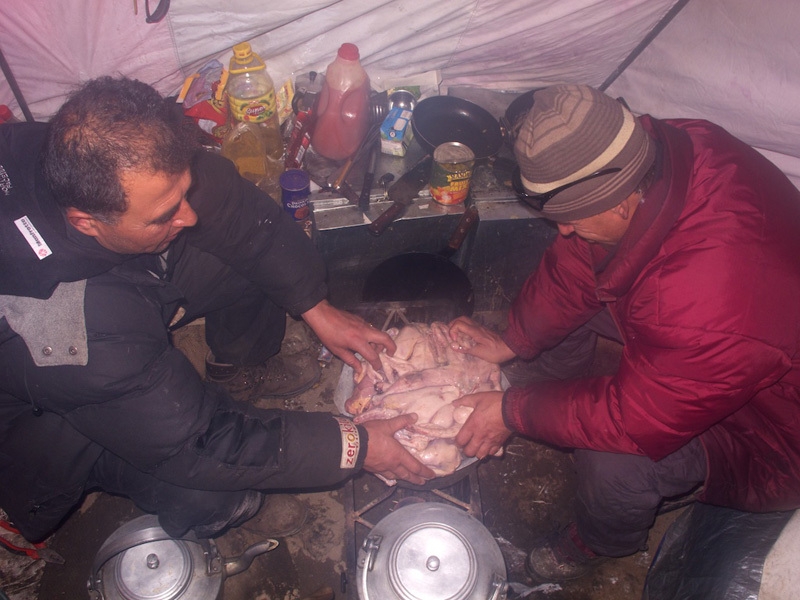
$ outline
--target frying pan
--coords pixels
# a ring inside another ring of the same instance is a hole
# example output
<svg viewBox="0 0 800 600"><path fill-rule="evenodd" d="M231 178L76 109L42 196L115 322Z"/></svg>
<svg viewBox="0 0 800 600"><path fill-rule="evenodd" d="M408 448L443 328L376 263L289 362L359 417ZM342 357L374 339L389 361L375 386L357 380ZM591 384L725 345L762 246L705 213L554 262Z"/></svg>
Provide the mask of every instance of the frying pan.
<svg viewBox="0 0 800 600"><path fill-rule="evenodd" d="M432 96L417 103L412 113L411 122L415 137L424 150L430 153L440 144L448 142L459 142L469 147L474 153L477 161L494 155L499 151L503 143L503 137L499 122L485 109L467 100L453 96Z"/></svg>

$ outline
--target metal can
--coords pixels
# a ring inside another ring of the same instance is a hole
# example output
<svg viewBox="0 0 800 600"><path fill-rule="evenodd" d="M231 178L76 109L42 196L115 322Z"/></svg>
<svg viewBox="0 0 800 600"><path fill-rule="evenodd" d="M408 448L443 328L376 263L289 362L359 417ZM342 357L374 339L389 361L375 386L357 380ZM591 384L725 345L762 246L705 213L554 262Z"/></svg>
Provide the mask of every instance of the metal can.
<svg viewBox="0 0 800 600"><path fill-rule="evenodd" d="M474 164L475 156L472 150L467 146L458 142L447 142L436 147L433 154L433 164L430 182L430 188L431 194L435 201L445 205L453 205L463 203L467 197Z"/></svg>
<svg viewBox="0 0 800 600"><path fill-rule="evenodd" d="M310 214L309 200L310 190L310 179L308 173L301 169L290 169L282 173L279 179L282 192L282 203L285 211L291 215L295 221L303 221L309 218Z"/></svg>

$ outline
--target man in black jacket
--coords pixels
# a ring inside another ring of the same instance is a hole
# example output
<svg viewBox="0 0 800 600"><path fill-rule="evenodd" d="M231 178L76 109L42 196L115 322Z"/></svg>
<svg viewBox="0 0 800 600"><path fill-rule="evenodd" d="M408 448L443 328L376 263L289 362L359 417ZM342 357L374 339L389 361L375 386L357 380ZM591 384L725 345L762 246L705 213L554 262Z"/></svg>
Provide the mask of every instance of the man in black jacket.
<svg viewBox="0 0 800 600"><path fill-rule="evenodd" d="M419 484L434 475L393 440L393 432L414 422L413 416L358 425L332 414L259 409L233 400L227 389L202 380L184 355L170 344L169 329L205 315L208 341L217 366L239 375L238 389L266 395L276 368L257 369L279 352L287 313L303 319L330 350L358 370L356 352L379 368L378 351L396 349L390 337L327 303L323 264L308 238L271 198L240 177L227 159L197 149L194 131L156 91L141 82L106 77L88 82L72 95L49 124L17 124L0 126L0 490L0 505L29 540L40 539L52 531L90 488L129 496L142 510L157 513L163 529L176 537L193 528L200 536L212 536L255 515L264 490L332 486L362 469ZM278 394L287 394L306 373L278 366Z"/></svg>

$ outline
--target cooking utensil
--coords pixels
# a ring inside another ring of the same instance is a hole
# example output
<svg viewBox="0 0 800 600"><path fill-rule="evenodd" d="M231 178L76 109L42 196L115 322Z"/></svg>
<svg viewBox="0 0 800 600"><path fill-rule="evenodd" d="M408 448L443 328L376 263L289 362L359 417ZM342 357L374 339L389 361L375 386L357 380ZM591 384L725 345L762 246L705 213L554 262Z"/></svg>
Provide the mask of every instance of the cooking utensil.
<svg viewBox="0 0 800 600"><path fill-rule="evenodd" d="M363 182L360 196L358 202L359 208L363 213L369 209L371 189L374 177L375 168L379 151L377 141L373 143L371 148L366 171Z"/></svg>
<svg viewBox="0 0 800 600"><path fill-rule="evenodd" d="M388 98L390 109L397 107L407 110L413 111L416 105L416 97L411 91L401 89L393 92Z"/></svg>
<svg viewBox="0 0 800 600"><path fill-rule="evenodd" d="M359 195L352 188L346 180L347 176L355 163L362 158L366 151L371 149L377 141L379 132L379 124L372 126L368 131L358 150L350 157L346 160L335 181L330 185L322 189L330 189L340 193L352 203L359 206Z"/></svg>
<svg viewBox="0 0 800 600"><path fill-rule="evenodd" d="M383 92L373 94L370 98L370 123L380 125L390 110L390 104L387 91L381 91Z"/></svg>
<svg viewBox="0 0 800 600"><path fill-rule="evenodd" d="M484 525L464 511L452 505L438 502L423 502L400 507L378 522L364 541L357 560L357 587L360 600L417 600L423 598L446 598L450 600L504 600L507 596L508 583L504 560L498 544Z"/></svg>
<svg viewBox="0 0 800 600"><path fill-rule="evenodd" d="M350 184L343 180L335 189L345 198L352 204L359 205L360 201L360 197L350 185Z"/></svg>
<svg viewBox="0 0 800 600"><path fill-rule="evenodd" d="M456 253L472 228L479 221L479 213L477 208L473 205L470 202L458 223L456 228L444 248L440 250L439 254L448 258Z"/></svg>
<svg viewBox="0 0 800 600"><path fill-rule="evenodd" d="M412 204L414 199L422 188L429 182L432 159L431 155L426 155L410 170L403 174L388 190L389 199L394 202L368 226L369 233L376 236L380 235L392 222L404 214L408 206Z"/></svg>
<svg viewBox="0 0 800 600"><path fill-rule="evenodd" d="M157 515L143 515L121 526L104 542L95 557L88 583L89 597L93 600L176 600L181 597L196 600L219 600L224 579L242 572L249 568L254 557L274 549L279 544L275 539L269 539L250 546L238 558L226 559L221 557L212 539L197 539L192 533L178 539L170 537L158 524Z"/></svg>
<svg viewBox="0 0 800 600"><path fill-rule="evenodd" d="M415 138L424 149L432 153L438 145L448 142L459 142L467 146L474 152L476 160L481 160L495 155L500 149L503 143L503 138L499 122L488 111L470 101L454 96L433 96L420 101L416 105L412 113L411 122Z"/></svg>

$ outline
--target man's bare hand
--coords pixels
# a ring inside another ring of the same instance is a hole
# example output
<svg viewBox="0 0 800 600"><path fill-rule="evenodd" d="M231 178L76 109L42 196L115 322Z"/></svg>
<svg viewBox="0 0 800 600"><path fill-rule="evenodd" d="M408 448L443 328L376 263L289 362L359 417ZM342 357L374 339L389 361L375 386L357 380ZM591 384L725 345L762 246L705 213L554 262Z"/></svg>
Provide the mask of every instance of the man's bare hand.
<svg viewBox="0 0 800 600"><path fill-rule="evenodd" d="M390 480L402 479L417 485L422 485L428 480L435 477L435 473L412 456L394 437L395 432L413 424L417 419L416 414L406 414L391 419L367 421L361 424L367 430L369 438L367 454L364 464L364 469Z"/></svg>
<svg viewBox="0 0 800 600"><path fill-rule="evenodd" d="M502 415L502 392L483 392L461 397L453 402L453 406L468 406L473 407L473 411L455 438L455 442L466 456L474 456L481 459L498 453L512 432L505 425Z"/></svg>
<svg viewBox="0 0 800 600"><path fill-rule="evenodd" d="M451 341L451 348L457 351L477 357L492 363L499 364L514 358L515 354L506 344L498 334L467 317L459 317L451 322L449 326L449 333Z"/></svg>
<svg viewBox="0 0 800 600"><path fill-rule="evenodd" d="M314 331L324 345L333 353L353 368L355 372L360 372L361 364L355 354L359 354L377 370L381 369L381 365L378 353L384 350L390 355L394 354L397 346L389 335L373 327L357 315L335 308L326 301L322 301L307 312L303 313L302 317Z"/></svg>

